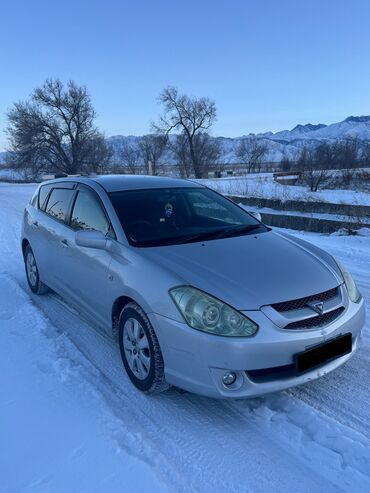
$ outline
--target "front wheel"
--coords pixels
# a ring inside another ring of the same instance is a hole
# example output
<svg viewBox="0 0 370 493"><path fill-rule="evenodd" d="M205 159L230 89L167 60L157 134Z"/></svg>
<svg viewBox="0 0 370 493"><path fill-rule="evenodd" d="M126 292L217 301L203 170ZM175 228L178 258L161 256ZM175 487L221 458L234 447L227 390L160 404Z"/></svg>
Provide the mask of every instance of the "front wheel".
<svg viewBox="0 0 370 493"><path fill-rule="evenodd" d="M27 244L24 254L25 267L28 284L32 292L39 295L47 293L49 289L45 284L41 282L37 265L35 257L31 247Z"/></svg>
<svg viewBox="0 0 370 493"><path fill-rule="evenodd" d="M169 388L164 376L164 364L162 355L158 340L148 318L140 306L133 302L125 306L121 313L119 324L119 342L121 355L125 369L132 383L140 390L146 393L159 393Z"/></svg>

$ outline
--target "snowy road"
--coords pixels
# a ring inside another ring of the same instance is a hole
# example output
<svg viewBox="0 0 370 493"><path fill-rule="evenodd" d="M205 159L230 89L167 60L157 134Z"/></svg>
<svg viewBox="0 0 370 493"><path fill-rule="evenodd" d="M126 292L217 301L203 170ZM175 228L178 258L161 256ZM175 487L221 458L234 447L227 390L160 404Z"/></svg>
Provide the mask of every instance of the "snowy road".
<svg viewBox="0 0 370 493"><path fill-rule="evenodd" d="M303 492L370 491L370 322L364 329L364 344L356 356L345 366L316 382L285 392L247 401L223 402L173 391L154 397L143 396L132 387L122 369L122 364L115 344L86 323L73 308L69 307L56 295L32 296L26 285L19 245L19 234L23 208L34 190L34 186L0 184L0 492L124 492L139 491L201 492L294 491ZM328 237L305 233L305 238L333 253L351 270L368 302L367 313L370 321L370 238L361 237Z"/></svg>

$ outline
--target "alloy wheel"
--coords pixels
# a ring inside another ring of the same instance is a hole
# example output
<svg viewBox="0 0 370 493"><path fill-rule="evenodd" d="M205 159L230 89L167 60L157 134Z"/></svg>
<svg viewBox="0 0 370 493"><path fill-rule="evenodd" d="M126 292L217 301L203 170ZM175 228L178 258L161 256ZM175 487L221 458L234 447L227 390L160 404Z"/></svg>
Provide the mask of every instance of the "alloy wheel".
<svg viewBox="0 0 370 493"><path fill-rule="evenodd" d="M145 380L148 377L151 365L151 357L149 343L148 339L142 326L138 320L134 318L130 318L126 320L123 329L123 344L125 355L128 365L135 377L141 380Z"/></svg>
<svg viewBox="0 0 370 493"><path fill-rule="evenodd" d="M27 254L26 264L28 280L32 286L36 286L37 282L37 277L38 275L36 263L33 253L30 250Z"/></svg>

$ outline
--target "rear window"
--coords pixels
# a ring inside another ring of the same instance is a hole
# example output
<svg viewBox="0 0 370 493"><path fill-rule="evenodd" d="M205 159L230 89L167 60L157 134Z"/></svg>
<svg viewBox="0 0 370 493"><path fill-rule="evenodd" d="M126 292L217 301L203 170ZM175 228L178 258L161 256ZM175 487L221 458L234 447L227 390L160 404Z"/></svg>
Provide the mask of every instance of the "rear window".
<svg viewBox="0 0 370 493"><path fill-rule="evenodd" d="M73 196L74 194L74 190L68 189L58 189L54 188L51 193L48 200L46 205L45 212L55 218L61 221L64 221Z"/></svg>

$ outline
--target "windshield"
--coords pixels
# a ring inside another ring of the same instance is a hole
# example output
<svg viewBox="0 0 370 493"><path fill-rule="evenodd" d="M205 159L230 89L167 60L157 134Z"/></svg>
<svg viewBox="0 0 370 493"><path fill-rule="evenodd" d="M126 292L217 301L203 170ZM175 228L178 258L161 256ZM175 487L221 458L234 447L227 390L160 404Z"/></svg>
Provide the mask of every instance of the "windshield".
<svg viewBox="0 0 370 493"><path fill-rule="evenodd" d="M206 188L195 188L166 188L122 191L110 193L111 200L130 243L137 247L158 246L186 243L216 239L247 234L263 233L269 229L240 207L218 194Z"/></svg>

